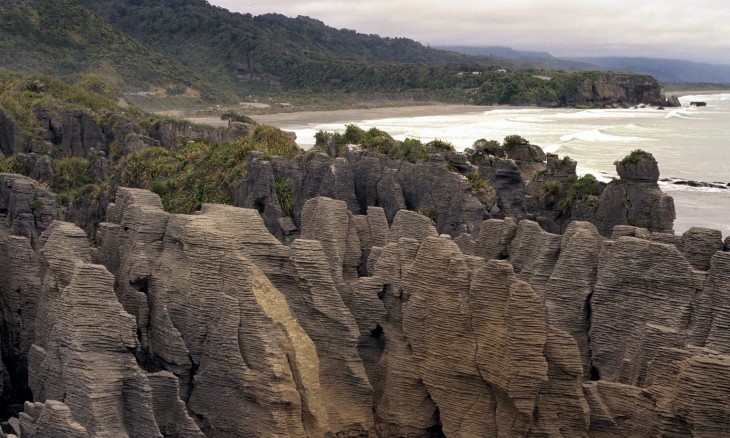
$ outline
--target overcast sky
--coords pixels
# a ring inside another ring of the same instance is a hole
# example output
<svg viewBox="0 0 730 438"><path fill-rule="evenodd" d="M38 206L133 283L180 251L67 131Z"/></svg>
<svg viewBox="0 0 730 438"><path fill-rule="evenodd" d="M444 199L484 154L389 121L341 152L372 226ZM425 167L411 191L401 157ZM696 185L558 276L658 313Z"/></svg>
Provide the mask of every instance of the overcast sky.
<svg viewBox="0 0 730 438"><path fill-rule="evenodd" d="M547 51L557 56L641 56L682 59L730 64L730 2L726 0L507 0L492 1L454 0L343 0L335 1L259 0L208 0L213 4L235 11L256 15L273 12L293 17L304 15L318 19L330 26L393 37L407 37L431 45L506 46L516 49Z"/></svg>

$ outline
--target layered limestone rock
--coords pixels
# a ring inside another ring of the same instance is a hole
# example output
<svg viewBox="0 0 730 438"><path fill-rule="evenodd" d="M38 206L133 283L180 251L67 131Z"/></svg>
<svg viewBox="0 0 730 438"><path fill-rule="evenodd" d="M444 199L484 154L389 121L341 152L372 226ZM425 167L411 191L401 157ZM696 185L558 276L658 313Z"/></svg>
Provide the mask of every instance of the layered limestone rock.
<svg viewBox="0 0 730 438"><path fill-rule="evenodd" d="M170 370L180 381L182 395L189 397L188 406L206 433L251 434L262 436L319 436L326 433L367 434L372 428L371 387L357 348L362 333L340 294L335 277L343 284L343 265L348 275L356 279L360 255L356 228L350 223L346 209L313 207L313 217L305 216L306 229L311 219L317 230L328 230L321 225L344 218L345 247L339 246L340 233L322 234L320 241L296 240L290 249L268 233L261 217L255 210L205 204L198 216L168 215L162 211L159 198L145 191L123 189L117 195L117 205L110 208L112 222L103 226L99 256L121 277L117 291L121 301L136 316L142 339L139 359L151 368ZM321 199L323 204L341 202ZM354 250L346 250L350 241Z"/></svg>
<svg viewBox="0 0 730 438"><path fill-rule="evenodd" d="M691 266L675 246L629 237L622 237L606 245L600 256L596 281L591 302L591 325L590 329L592 364L592 373L597 378L610 382L637 384L642 382L647 363L659 347L674 347L683 345L684 333L690 321L691 304L695 293Z"/></svg>
<svg viewBox="0 0 730 438"><path fill-rule="evenodd" d="M35 400L63 400L76 421L92 436L161 436L152 409L152 392L145 374L138 366L130 350L136 347L136 325L132 316L125 312L114 294L114 277L102 266L92 264L85 233L71 224L54 222L43 246L41 261L43 281L36 322L36 338L29 354L29 383ZM52 406L45 406L54 415L62 415L64 411Z"/></svg>
<svg viewBox="0 0 730 438"><path fill-rule="evenodd" d="M334 158L322 153L310 152L289 160L278 157L268 160L256 156L249 164L249 170L234 196L234 204L241 207L254 208L263 213L269 230L275 235L280 236L283 230L276 217L278 200L271 181L286 180L291 187L295 226L299 224L298 214L309 199L320 196L344 201L350 213L363 214L372 206L382 207L388 220L392 222L397 212L405 208L430 212L439 231L455 235L476 232L486 213L486 208L471 192L471 186L462 175L450 171L447 167L444 157L434 153L429 161L413 163L403 160L393 160L377 152L354 147L345 151L345 156Z"/></svg>
<svg viewBox="0 0 730 438"><path fill-rule="evenodd" d="M475 240L474 255L484 258L485 260L498 259L506 259L509 255L509 249L517 230L517 223L511 218L507 218L503 220L491 219L483 222L479 234Z"/></svg>
<svg viewBox="0 0 730 438"><path fill-rule="evenodd" d="M477 348L467 309L461 304L468 301L470 285L470 274L467 264L458 248L449 238L429 237L424 240L412 265L405 270L403 276L403 330L412 349L415 362L420 376L433 400L438 407L444 434L448 436L493 436L496 429L493 419L487 416L473 414L477 412L485 413L493 411L496 405L492 391L482 379L475 361L465 359L474 357ZM464 360L453 361L454 356Z"/></svg>
<svg viewBox="0 0 730 438"><path fill-rule="evenodd" d="M439 235L430 218L407 210L396 213L389 228L386 209L369 206L367 216L354 215L349 202L320 196L302 204L299 238L286 245L267 231L265 220L256 210L206 204L194 215L165 214L158 196L144 190L120 189L97 236L98 248L90 248L85 233L70 225L54 221L35 242L41 252L34 254L28 238L11 235L11 229L0 226L0 263L1 349L6 376L21 376L24 355L34 402L2 429L24 436L344 436L414 437L443 436L723 436L729 433L726 408L730 315L727 302L730 253L715 250L719 240L714 232L696 229L682 237L619 225L608 242L591 223L572 221L562 236L544 231L536 222L492 219L481 223L476 237Z"/></svg>
<svg viewBox="0 0 730 438"><path fill-rule="evenodd" d="M544 288L544 304L548 324L553 328L565 331L577 342L583 369L583 374L588 375L590 354L588 332L592 318L590 301L596 279L599 256L603 240L593 224L585 222L572 222L562 237L560 256Z"/></svg>
<svg viewBox="0 0 730 438"><path fill-rule="evenodd" d="M476 270L469 291L468 302L471 310L470 323L476 342L476 364L479 376L490 384L488 399L495 418L488 419L488 428L482 430L480 436L497 436L497 430L501 436L525 435L529 429L539 389L547 379L548 366L543 353L546 341L545 323L539 297L528 284L517 279L511 265L505 261L493 260ZM472 383L477 389L481 386Z"/></svg>
<svg viewBox="0 0 730 438"><path fill-rule="evenodd" d="M657 183L659 175L658 164L652 155L643 151L637 154L635 159L626 158L616 162L617 171L621 178L608 184L601 194L596 212L596 225L600 233L605 236L610 236L615 225L630 225L648 229L653 232L672 233L675 216L675 212L673 199L661 191Z"/></svg>
<svg viewBox="0 0 730 438"><path fill-rule="evenodd" d="M0 173L0 221L4 221L12 234L29 238L34 248L40 236L48 227L53 220L58 218L57 203L57 196L51 192L39 186L37 182L21 175Z"/></svg>
<svg viewBox="0 0 730 438"><path fill-rule="evenodd" d="M36 310L41 288L38 270L38 259L27 238L10 234L4 224L0 224L0 296L0 353L0 361L6 365L2 376L3 384L0 390L2 404L6 406L20 403L31 398L28 382L28 354L35 337L35 328Z"/></svg>
<svg viewBox="0 0 730 438"><path fill-rule="evenodd" d="M515 237L510 247L510 262L518 273L519 278L529 283L542 299L544 295L544 288L551 274L560 254L562 236L546 232L540 228L538 224L524 219L519 226Z"/></svg>
<svg viewBox="0 0 730 438"><path fill-rule="evenodd" d="M706 271L710 268L710 260L716 252L724 250L721 231L712 229L699 227L692 227L683 234L680 245L683 254L695 269Z"/></svg>
<svg viewBox="0 0 730 438"><path fill-rule="evenodd" d="M63 403L58 401L50 400L43 403L34 403L26 402L24 412L20 413L16 436L24 438L44 438L48 437L81 438L87 438L90 436L86 428L74 420L71 410Z"/></svg>
<svg viewBox="0 0 730 438"><path fill-rule="evenodd" d="M85 111L77 110L53 110L42 108L36 108L33 113L43 130L43 139L59 148L60 155L69 156L75 156L84 157L95 151L106 151L106 139L94 117Z"/></svg>
<svg viewBox="0 0 730 438"><path fill-rule="evenodd" d="M730 253L722 252L716 252L711 260L709 272L701 294L693 303L693 312L692 339L695 345L708 347L723 353L730 353Z"/></svg>

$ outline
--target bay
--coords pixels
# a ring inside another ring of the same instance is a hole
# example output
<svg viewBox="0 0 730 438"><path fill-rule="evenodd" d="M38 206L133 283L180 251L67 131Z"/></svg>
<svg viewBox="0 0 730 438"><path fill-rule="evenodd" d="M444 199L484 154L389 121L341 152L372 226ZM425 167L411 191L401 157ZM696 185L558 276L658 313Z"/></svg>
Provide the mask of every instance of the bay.
<svg viewBox="0 0 730 438"><path fill-rule="evenodd" d="M346 124L354 123L365 129L376 127L389 133L399 140L411 137L425 142L435 139L450 141L459 151L469 147L479 138L500 140L509 135L518 134L547 151L577 160L579 174L592 173L605 181L616 176L614 162L636 149L642 149L652 153L659 162L661 177L674 180L660 183L661 189L674 197L676 210L675 232L682 233L693 225L720 229L724 235L730 235L730 189L696 187L674 184L677 179L728 184L730 180L730 92L721 94L687 95L680 97L682 108L669 108L662 110L652 107L625 109L602 109L488 108L454 114L423 116L404 116L363 120L351 119L330 123L293 126L289 129L297 134L298 143L306 149L314 144L314 134L319 130L343 132ZM705 101L708 106L698 107L688 106L693 101Z"/></svg>

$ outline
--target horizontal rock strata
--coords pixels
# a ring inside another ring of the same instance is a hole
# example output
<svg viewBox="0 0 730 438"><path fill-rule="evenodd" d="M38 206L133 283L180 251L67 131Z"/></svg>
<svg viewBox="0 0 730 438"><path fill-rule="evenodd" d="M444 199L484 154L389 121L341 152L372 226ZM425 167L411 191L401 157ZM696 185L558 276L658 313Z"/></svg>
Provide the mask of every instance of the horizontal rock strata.
<svg viewBox="0 0 730 438"><path fill-rule="evenodd" d="M534 220L489 219L455 239L439 233L431 217L402 209L389 218L387 208L369 207L365 216L348 200L316 196L302 203L298 237L283 245L257 210L206 204L193 216L164 213L159 197L144 190L120 188L92 249L83 230L65 222L51 222L36 235L7 221L0 224L0 340L3 408L15 416L2 426L3 433L24 437L62 436L227 437L267 436L318 437L501 437L724 436L730 433L726 400L730 390L730 309L727 304L730 257L716 232L696 228L680 236L623 224L611 229L612 239L590 222L572 221L560 235L545 231ZM13 180L21 188L26 180Z"/></svg>

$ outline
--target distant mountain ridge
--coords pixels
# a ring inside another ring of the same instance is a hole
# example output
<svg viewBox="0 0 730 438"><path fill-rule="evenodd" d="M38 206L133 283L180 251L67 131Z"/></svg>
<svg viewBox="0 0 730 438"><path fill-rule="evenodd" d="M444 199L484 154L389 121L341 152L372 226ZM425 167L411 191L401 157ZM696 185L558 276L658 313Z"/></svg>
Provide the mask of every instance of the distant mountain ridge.
<svg viewBox="0 0 730 438"><path fill-rule="evenodd" d="M492 56L511 60L525 68L529 68L530 63L542 63L552 68L577 71L602 70L652 75L661 82L669 83L708 84L730 84L730 65L715 64L673 59L638 57L621 57L617 56L601 57L556 57L547 52L515 50L509 47L493 46L436 46L442 49L475 56Z"/></svg>
<svg viewBox="0 0 730 438"><path fill-rule="evenodd" d="M730 65L722 65L681 60L638 57L571 57L570 60L593 64L601 68L620 71L628 71L636 73L649 74L663 82L707 83L730 84Z"/></svg>

